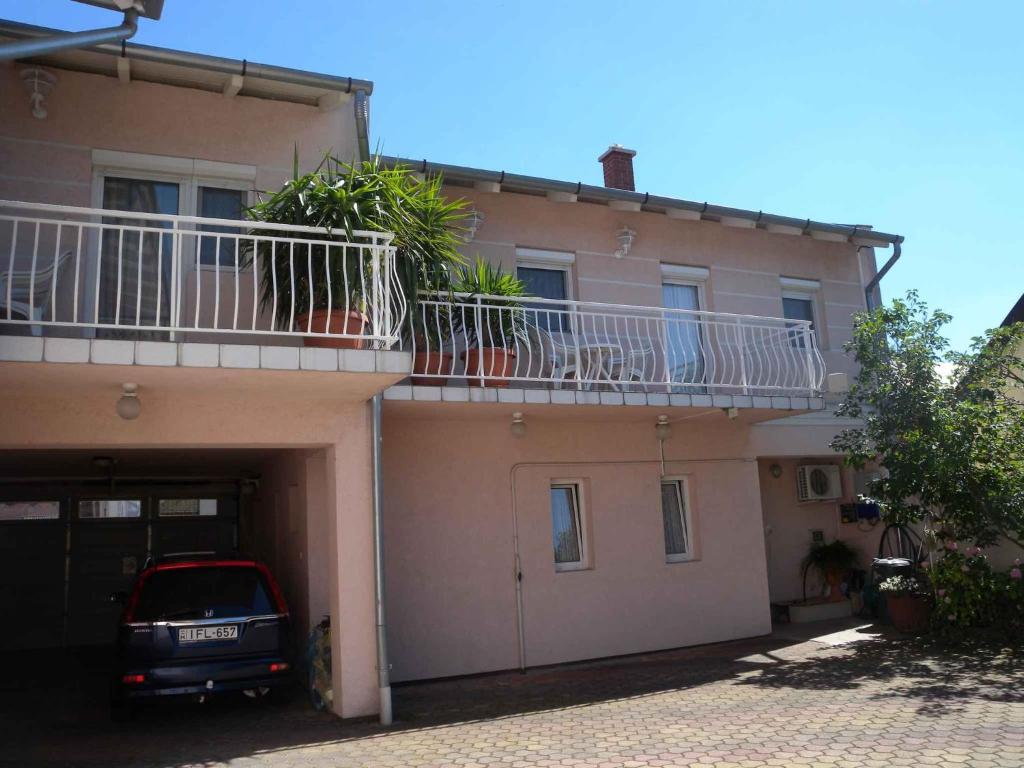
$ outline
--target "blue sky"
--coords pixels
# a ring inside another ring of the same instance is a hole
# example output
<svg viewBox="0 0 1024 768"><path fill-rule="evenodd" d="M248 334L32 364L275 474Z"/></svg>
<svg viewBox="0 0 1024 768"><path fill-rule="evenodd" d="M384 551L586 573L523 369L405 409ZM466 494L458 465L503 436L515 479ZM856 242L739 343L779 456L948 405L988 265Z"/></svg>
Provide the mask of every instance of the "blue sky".
<svg viewBox="0 0 1024 768"><path fill-rule="evenodd" d="M143 21L135 41L374 80L370 139L391 154L600 184L599 152L615 141L635 149L638 190L819 220L867 224L906 236L903 258L882 283L886 297L917 287L928 302L955 315L949 334L956 347L1001 321L1024 289L1024 58L1019 53L1024 4L885 1L848 3L788 2L486 2L365 0L305 2L167 0L160 22ZM0 17L73 30L118 23L115 14L67 0L0 0Z"/></svg>

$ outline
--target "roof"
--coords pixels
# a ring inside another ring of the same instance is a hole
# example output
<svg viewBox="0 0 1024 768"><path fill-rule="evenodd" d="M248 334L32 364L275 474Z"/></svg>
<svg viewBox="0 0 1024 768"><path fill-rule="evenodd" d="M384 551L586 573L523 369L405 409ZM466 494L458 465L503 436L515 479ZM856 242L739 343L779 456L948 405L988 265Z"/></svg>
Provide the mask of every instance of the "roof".
<svg viewBox="0 0 1024 768"><path fill-rule="evenodd" d="M1018 322L1024 322L1024 295L1023 293L1002 323L1002 326L1008 326Z"/></svg>
<svg viewBox="0 0 1024 768"><path fill-rule="evenodd" d="M629 209L665 214L674 218L711 221L797 235L807 235L821 239L851 242L858 245L884 248L903 241L903 236L877 231L867 225L852 225L828 223L700 202L572 182L431 162L424 160L390 156L382 158L386 164L403 164L423 174L441 174L446 184L472 187L489 191L505 191L547 196L553 199L625 206Z"/></svg>
<svg viewBox="0 0 1024 768"><path fill-rule="evenodd" d="M131 79L312 105L324 105L337 95L361 90L372 94L373 83L367 80L312 72L236 59L213 56L129 42L70 49L19 60L55 68L114 76L119 76L119 59L127 60ZM59 35L63 31L0 19L0 39L18 40Z"/></svg>

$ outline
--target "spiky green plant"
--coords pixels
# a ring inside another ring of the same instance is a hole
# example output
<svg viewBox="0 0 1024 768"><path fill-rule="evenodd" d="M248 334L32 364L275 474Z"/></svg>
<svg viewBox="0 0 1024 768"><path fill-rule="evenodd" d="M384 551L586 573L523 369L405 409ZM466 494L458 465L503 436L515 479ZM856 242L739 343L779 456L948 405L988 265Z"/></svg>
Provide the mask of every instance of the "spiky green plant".
<svg viewBox="0 0 1024 768"><path fill-rule="evenodd" d="M518 340L525 338L526 328L525 312L517 298L526 295L525 284L513 274L504 272L499 266L493 266L478 256L474 264L458 266L452 288L456 292L470 295L461 301L468 305L458 311L454 319L457 329L464 332L471 346L513 348ZM509 301L498 298L483 298L478 304L477 297L509 297Z"/></svg>
<svg viewBox="0 0 1024 768"><path fill-rule="evenodd" d="M386 167L377 155L361 163L349 164L327 155L315 170L300 175L296 156L293 175L278 191L261 196L247 214L254 221L324 227L324 234L304 234L300 239L339 242L354 241L356 230L393 233L392 245L396 248L396 277L409 304L412 318L421 293L450 290L454 267L463 263L458 247L467 213L464 200L448 200L443 196L441 176L420 179L404 166ZM261 308L271 307L277 294L276 326L288 327L294 301L295 313L330 306L364 311L370 286L360 275L370 275L370 250L349 249L346 259L337 258L337 248L331 251L329 290L326 275L327 246L260 240L250 258L256 258L262 278ZM269 233L262 231L258 235L274 234L294 238L294 232Z"/></svg>

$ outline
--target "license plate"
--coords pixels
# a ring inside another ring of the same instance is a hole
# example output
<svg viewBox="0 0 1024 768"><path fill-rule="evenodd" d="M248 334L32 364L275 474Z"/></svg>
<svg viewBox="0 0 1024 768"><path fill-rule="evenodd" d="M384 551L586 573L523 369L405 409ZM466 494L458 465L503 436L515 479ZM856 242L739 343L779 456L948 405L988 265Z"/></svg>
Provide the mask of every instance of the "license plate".
<svg viewBox="0 0 1024 768"><path fill-rule="evenodd" d="M220 625L218 626L203 626L182 628L178 628L178 643L188 643L227 640L238 639L238 625Z"/></svg>

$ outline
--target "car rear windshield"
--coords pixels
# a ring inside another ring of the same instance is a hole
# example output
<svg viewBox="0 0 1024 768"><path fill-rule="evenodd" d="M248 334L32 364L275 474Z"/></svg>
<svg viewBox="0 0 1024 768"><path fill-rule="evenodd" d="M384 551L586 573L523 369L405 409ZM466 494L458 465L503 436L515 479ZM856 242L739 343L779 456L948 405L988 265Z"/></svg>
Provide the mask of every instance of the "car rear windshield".
<svg viewBox="0 0 1024 768"><path fill-rule="evenodd" d="M144 584L134 615L134 621L149 621L183 619L230 618L277 613L262 575L256 568L244 566L197 566L154 571Z"/></svg>

